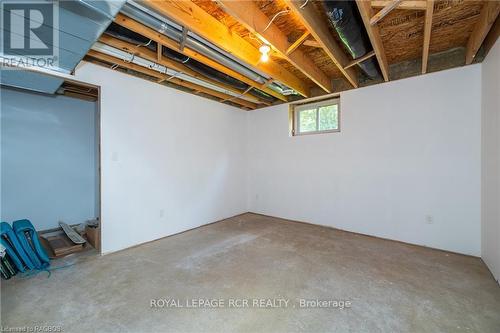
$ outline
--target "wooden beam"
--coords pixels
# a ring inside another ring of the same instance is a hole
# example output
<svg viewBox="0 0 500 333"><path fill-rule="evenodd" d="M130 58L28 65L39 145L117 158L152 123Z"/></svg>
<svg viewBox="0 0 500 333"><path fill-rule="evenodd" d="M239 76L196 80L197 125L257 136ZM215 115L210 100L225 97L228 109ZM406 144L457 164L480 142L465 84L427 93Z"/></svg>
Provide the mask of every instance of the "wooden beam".
<svg viewBox="0 0 500 333"><path fill-rule="evenodd" d="M289 46L285 53L288 55L293 52L301 45L302 45L305 40L310 36L310 32L308 31L306 31L303 35L299 37L296 41Z"/></svg>
<svg viewBox="0 0 500 333"><path fill-rule="evenodd" d="M478 51L496 19L500 11L500 1L492 0L494 1L485 1L478 20L470 37L469 37L466 49L466 64L471 64Z"/></svg>
<svg viewBox="0 0 500 333"><path fill-rule="evenodd" d="M281 100L287 102L287 98L271 89L265 84L260 84L233 70L220 64L213 60L187 47L185 47L181 53L223 73L228 75L241 81ZM174 50L179 50L179 43L152 29L143 25L140 23L120 13L115 17L115 23L139 34L149 39L153 40L159 44Z"/></svg>
<svg viewBox="0 0 500 333"><path fill-rule="evenodd" d="M131 53L145 59L158 63L162 65L195 78L236 93L241 93L241 91L232 87L208 78L194 71L182 64L164 57L160 52L157 52L155 58L155 53L149 49L144 47L138 47L134 44L127 42L105 34L102 34L99 40L101 42L126 52ZM255 103L261 103L267 105L271 104L268 102L262 101L247 93L245 95ZM157 56L161 56L158 61ZM160 46L157 50L161 50Z"/></svg>
<svg viewBox="0 0 500 333"><path fill-rule="evenodd" d="M263 40L267 44L272 46L282 57L293 65L320 87L328 93L333 91L331 81L316 65L307 55L300 50L290 53L286 53L291 46L286 35L273 23L269 24L270 20L260 9L254 1L218 0L218 3L223 7L226 12L238 20L243 26Z"/></svg>
<svg viewBox="0 0 500 333"><path fill-rule="evenodd" d="M162 58L163 58L162 51L162 46L158 44L157 47L157 61L160 62L161 62ZM106 35L106 34L101 35L104 36L109 37L107 36Z"/></svg>
<svg viewBox="0 0 500 333"><path fill-rule="evenodd" d="M430 42L432 27L432 21L434 5L434 0L427 0L427 7L425 16L424 29L423 53L422 56L422 74L426 74L427 70L429 51Z"/></svg>
<svg viewBox="0 0 500 333"><path fill-rule="evenodd" d="M370 58L376 54L374 53L376 52L372 51L363 56L350 62L348 65L346 65L345 69L349 68L358 64Z"/></svg>
<svg viewBox="0 0 500 333"><path fill-rule="evenodd" d="M346 78L354 87L358 87L358 82L356 73L353 68L345 69L343 68L349 63L349 59L330 32L326 22L319 14L312 5L308 5L302 8L300 7L304 4L304 0L285 0L285 3L291 8L293 12L301 21L306 28L320 45Z"/></svg>
<svg viewBox="0 0 500 333"><path fill-rule="evenodd" d="M387 59L380 35L379 31L378 26L371 26L370 21L373 15L373 10L371 6L369 1L360 0L356 0L357 5L370 40L373 48L375 52L379 66L382 72L383 77L385 81L389 81L389 76Z"/></svg>
<svg viewBox="0 0 500 333"><path fill-rule="evenodd" d="M484 54L485 58L488 54L490 50L495 44L497 40L500 35L500 15L499 15L496 20L493 26L490 30L483 43Z"/></svg>
<svg viewBox="0 0 500 333"><path fill-rule="evenodd" d="M258 49L238 35L234 33L225 25L191 1L184 1L166 0L162 1L146 0L148 7L172 19L177 23L188 28L195 33L249 65L258 69L264 73L293 89L305 97L309 96L309 87L301 80L280 65L274 61L260 62L261 54Z"/></svg>
<svg viewBox="0 0 500 333"><path fill-rule="evenodd" d="M427 6L426 1L424 0L411 1L407 1L403 0L397 7L398 9L415 10L426 10ZM374 8L383 8L385 7L393 1L391 0L375 0L371 1L371 7Z"/></svg>
<svg viewBox="0 0 500 333"><path fill-rule="evenodd" d="M130 69L137 72L156 78L160 80L167 79L168 81L187 88L200 91L223 100L230 99L235 103L248 108L253 109L257 108L257 105L248 101L234 97L230 95L208 88L177 78L169 78L169 76L148 68L129 62L123 60L91 49L88 51L87 55L102 61L115 64L121 67Z"/></svg>
<svg viewBox="0 0 500 333"><path fill-rule="evenodd" d="M391 1L384 7L378 12L374 15L372 17L370 20L370 23L372 26L376 24L400 4L402 0L395 0Z"/></svg>
<svg viewBox="0 0 500 333"><path fill-rule="evenodd" d="M312 40L305 40L303 43L303 45L309 46L311 47L322 48L322 47L316 40L310 39Z"/></svg>

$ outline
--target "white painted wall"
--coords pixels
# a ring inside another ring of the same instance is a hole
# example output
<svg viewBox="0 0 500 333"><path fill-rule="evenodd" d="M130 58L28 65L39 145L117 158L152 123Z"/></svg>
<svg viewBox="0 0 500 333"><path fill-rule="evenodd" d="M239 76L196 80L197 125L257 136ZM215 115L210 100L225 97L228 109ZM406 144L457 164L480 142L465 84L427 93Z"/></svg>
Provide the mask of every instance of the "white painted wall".
<svg viewBox="0 0 500 333"><path fill-rule="evenodd" d="M499 83L500 77L500 43L498 40L495 45L491 50L487 57L482 64L482 257L497 280L497 282L500 278L500 134L500 87Z"/></svg>
<svg viewBox="0 0 500 333"><path fill-rule="evenodd" d="M79 100L62 96L51 96L4 88L0 89L1 108L0 112L1 126L1 200L0 212L2 221L12 222L19 219L28 218L38 230L42 230L57 227L60 220L71 224L80 223L98 216L97 193L98 184L97 174L96 103Z"/></svg>
<svg viewBox="0 0 500 333"><path fill-rule="evenodd" d="M289 137L288 131L288 105L281 105L248 113L248 203L250 211L323 225L366 234L473 255L480 255L481 135L481 65L473 65L345 92L341 96L341 133ZM426 224L426 215L433 216L434 224Z"/></svg>
<svg viewBox="0 0 500 333"><path fill-rule="evenodd" d="M102 252L107 253L172 234L235 215L246 211L246 140L245 135L246 113L238 109L124 74L84 62L76 70L77 79L101 86L101 128L102 206Z"/></svg>

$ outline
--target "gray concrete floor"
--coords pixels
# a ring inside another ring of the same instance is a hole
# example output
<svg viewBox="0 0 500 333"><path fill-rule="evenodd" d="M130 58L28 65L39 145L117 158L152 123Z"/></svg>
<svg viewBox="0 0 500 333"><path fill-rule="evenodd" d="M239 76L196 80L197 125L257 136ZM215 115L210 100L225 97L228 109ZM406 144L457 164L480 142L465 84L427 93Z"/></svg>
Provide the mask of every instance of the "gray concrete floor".
<svg viewBox="0 0 500 333"><path fill-rule="evenodd" d="M65 332L462 332L500 333L500 288L480 259L358 235L331 229L252 214L246 214L107 256L88 256L77 260L76 265L54 271L49 279L45 272L28 278L18 278L1 283L1 322L4 328L41 325L58 326ZM179 299L179 305L187 306L186 299L222 299L224 308L151 308L151 299ZM347 300L351 302L350 308L339 309L334 302L327 308L300 308L300 299ZM253 299L289 299L288 307L264 308L253 307ZM229 308L229 299L249 300L248 308Z"/></svg>

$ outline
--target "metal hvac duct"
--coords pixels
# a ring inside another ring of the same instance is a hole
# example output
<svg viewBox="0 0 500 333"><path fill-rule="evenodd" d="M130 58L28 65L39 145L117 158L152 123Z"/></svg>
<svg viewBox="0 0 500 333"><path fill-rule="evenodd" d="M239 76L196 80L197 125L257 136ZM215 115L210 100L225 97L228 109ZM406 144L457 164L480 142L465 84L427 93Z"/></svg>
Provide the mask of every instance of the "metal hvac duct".
<svg viewBox="0 0 500 333"><path fill-rule="evenodd" d="M249 101L254 103L254 100L243 95L230 91L218 86L216 86L206 82L182 73L168 68L162 65L137 56L134 56L129 53L105 44L97 42L92 47L92 49L101 53L106 54L119 59L153 70L157 71L160 73L184 80L210 89L224 93L228 95Z"/></svg>
<svg viewBox="0 0 500 333"><path fill-rule="evenodd" d="M242 91L248 90L250 86L243 82L210 67L202 63L169 48L163 47L162 50L162 54L169 59L173 60L184 65L197 73L220 83L225 84ZM105 32L105 33L114 37L137 45L141 45L155 52L156 52L158 46L157 43L150 40L141 35L129 30L114 23L112 23ZM268 102L274 102L276 98L257 89L253 88L248 91L248 93L256 97L264 100Z"/></svg>
<svg viewBox="0 0 500 333"><path fill-rule="evenodd" d="M46 3L54 3L58 12L58 24L52 27L58 35L58 45L51 45L57 50L58 56L58 66L50 69L57 72L68 74L72 72L83 58L92 45L99 37L112 21L126 0L89 0L63 1L47 0ZM55 93L64 80L60 78L50 76L46 76L42 74L20 69L14 70L2 70L2 75L0 75L0 83L3 85L17 87L25 89L47 93ZM49 26L55 22L49 23L49 22L43 24ZM0 54L0 59L5 55ZM29 20L33 20L30 15Z"/></svg>
<svg viewBox="0 0 500 333"><path fill-rule="evenodd" d="M328 17L331 23L337 32L342 42L347 48L354 59L360 58L372 50L372 46L364 28L364 26L357 9L355 1L349 1L323 0L322 3ZM373 78L380 76L379 75L378 65L373 57L371 58L359 63L360 68L365 72L368 77Z"/></svg>
<svg viewBox="0 0 500 333"><path fill-rule="evenodd" d="M143 24L153 29L178 42L182 39L182 30L180 26L164 17L159 15L153 11L133 1L128 1L121 9L122 13ZM269 78L263 76L230 58L231 57L216 49L216 47L211 47L208 41L201 42L201 37L193 37L191 33L186 36L185 46L198 52L235 71L260 84L265 84ZM290 94L290 89L284 90L281 85L272 83L267 86L280 94Z"/></svg>

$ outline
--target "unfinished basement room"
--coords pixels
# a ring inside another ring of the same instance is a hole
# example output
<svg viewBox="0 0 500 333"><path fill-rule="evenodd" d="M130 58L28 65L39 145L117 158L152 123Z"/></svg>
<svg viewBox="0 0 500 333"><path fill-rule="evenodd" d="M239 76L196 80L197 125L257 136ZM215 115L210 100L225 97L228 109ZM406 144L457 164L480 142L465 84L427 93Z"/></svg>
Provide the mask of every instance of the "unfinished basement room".
<svg viewBox="0 0 500 333"><path fill-rule="evenodd" d="M500 333L500 0L0 0L0 69L0 218L0 332L256 333L323 332L439 333L443 332Z"/></svg>

